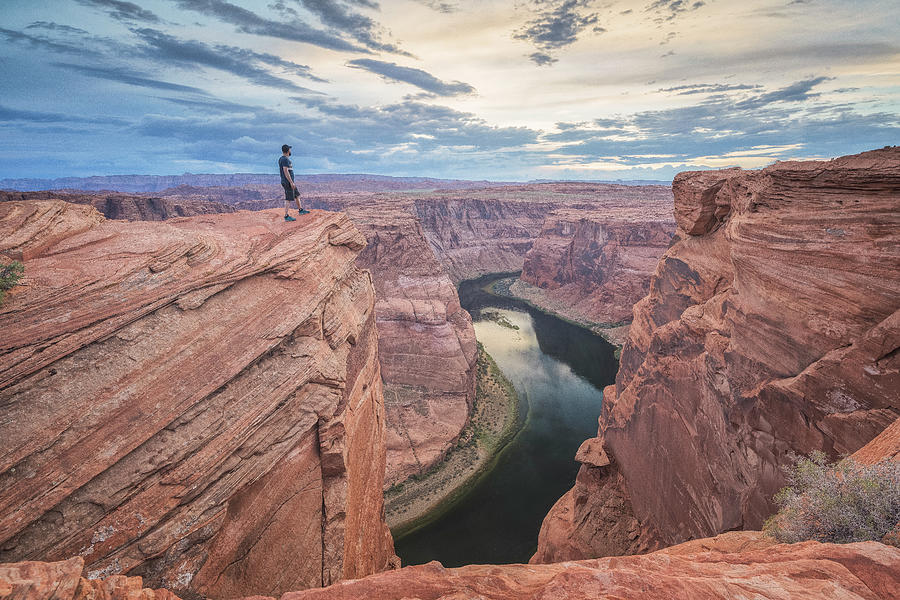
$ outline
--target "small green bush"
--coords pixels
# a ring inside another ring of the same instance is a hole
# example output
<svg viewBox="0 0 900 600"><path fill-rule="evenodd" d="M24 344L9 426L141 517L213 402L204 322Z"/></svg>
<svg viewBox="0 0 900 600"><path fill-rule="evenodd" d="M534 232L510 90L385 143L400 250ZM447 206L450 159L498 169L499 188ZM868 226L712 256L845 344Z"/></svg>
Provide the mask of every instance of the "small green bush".
<svg viewBox="0 0 900 600"><path fill-rule="evenodd" d="M22 262L14 261L8 264L4 264L0 263L0 302L2 302L5 296L5 293L19 283L24 273L24 266Z"/></svg>
<svg viewBox="0 0 900 600"><path fill-rule="evenodd" d="M846 543L862 541L881 541L900 524L900 462L888 460L872 465L862 465L848 457L831 465L823 452L814 452L808 457L794 457L794 464L788 475L789 486L782 489L774 499L780 510L765 523L764 530L781 542L788 543L810 540L834 543Z"/></svg>

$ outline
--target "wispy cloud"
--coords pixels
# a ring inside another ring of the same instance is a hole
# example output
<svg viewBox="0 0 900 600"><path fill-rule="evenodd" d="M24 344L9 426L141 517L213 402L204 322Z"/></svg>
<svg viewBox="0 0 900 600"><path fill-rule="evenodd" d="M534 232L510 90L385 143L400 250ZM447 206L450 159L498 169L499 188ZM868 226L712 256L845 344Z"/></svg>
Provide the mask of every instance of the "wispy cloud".
<svg viewBox="0 0 900 600"><path fill-rule="evenodd" d="M299 20L277 21L265 18L251 11L224 0L171 0L180 8L211 16L236 26L239 31L256 35L265 36L306 43L329 49L365 53L371 53L367 48L349 42L334 34L314 28Z"/></svg>
<svg viewBox="0 0 900 600"><path fill-rule="evenodd" d="M448 13L456 12L460 10L457 4L440 0L412 0L439 12Z"/></svg>
<svg viewBox="0 0 900 600"><path fill-rule="evenodd" d="M201 89L151 78L145 74L126 67L102 67L72 64L70 63L56 62L51 65L88 76L136 86L171 91L191 93L205 95L206 93Z"/></svg>
<svg viewBox="0 0 900 600"><path fill-rule="evenodd" d="M144 43L141 49L146 56L170 65L174 64L185 68L208 67L228 72L243 78L255 84L265 86L293 91L308 91L290 80L275 76L266 69L256 65L262 63L291 69L296 75L319 81L323 80L311 74L308 67L282 59L273 55L222 44L211 46L195 40L183 40L152 28L143 28L132 30Z"/></svg>
<svg viewBox="0 0 900 600"><path fill-rule="evenodd" d="M348 66L369 71L376 74L389 81L408 83L428 92L440 96L452 96L475 93L475 89L470 85L460 81L448 82L443 81L423 70L399 65L395 63L371 59L357 59L347 62Z"/></svg>
<svg viewBox="0 0 900 600"><path fill-rule="evenodd" d="M101 9L114 19L120 21L131 24L137 22L158 24L162 21L156 14L134 3L122 0L77 0L75 1L85 6L94 7Z"/></svg>
<svg viewBox="0 0 900 600"><path fill-rule="evenodd" d="M812 89L816 86L833 78L822 76L797 82L777 90L752 97L737 103L735 106L740 109L747 109L758 108L770 104L780 102L795 102L804 101L819 96L819 93L812 93Z"/></svg>
<svg viewBox="0 0 900 600"><path fill-rule="evenodd" d="M590 0L533 0L541 9L534 18L512 36L516 39L529 41L541 51L530 54L529 58L538 65L549 65L556 61L549 53L554 50L573 44L584 30L591 28L595 32L601 33L606 30L599 25L599 14L590 10Z"/></svg>
<svg viewBox="0 0 900 600"><path fill-rule="evenodd" d="M705 0L655 0L645 8L645 12L656 13L659 21L672 21L681 14L696 10L706 5Z"/></svg>
<svg viewBox="0 0 900 600"><path fill-rule="evenodd" d="M680 95L707 94L741 90L760 89L762 86L758 84L754 85L740 84L713 84L699 83L697 84L688 84L667 88L660 89L659 92L673 92Z"/></svg>
<svg viewBox="0 0 900 600"><path fill-rule="evenodd" d="M340 0L293 0L321 20L324 25L331 27L348 35L371 50L386 52L408 56L412 55L393 44L381 41L380 28L373 19L358 12L353 11L344 3ZM368 8L377 8L377 3L355 1L351 0L351 4L361 5Z"/></svg>

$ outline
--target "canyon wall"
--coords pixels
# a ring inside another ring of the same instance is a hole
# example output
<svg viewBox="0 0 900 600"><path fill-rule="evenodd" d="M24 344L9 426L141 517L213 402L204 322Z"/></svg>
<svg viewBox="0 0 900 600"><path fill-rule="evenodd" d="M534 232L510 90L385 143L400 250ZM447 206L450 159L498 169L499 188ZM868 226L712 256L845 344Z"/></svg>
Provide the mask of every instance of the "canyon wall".
<svg viewBox="0 0 900 600"><path fill-rule="evenodd" d="M415 216L390 206L376 205L371 207L351 207L347 213L367 239L368 244L357 260L358 265L372 272L376 293L375 307L380 361L385 386L384 393L387 423L387 468L384 485L389 486L426 470L441 459L456 441L468 421L475 394L476 340L470 316L460 305L456 289L436 259Z"/></svg>
<svg viewBox="0 0 900 600"><path fill-rule="evenodd" d="M758 528L773 511L772 495L784 484L783 472L792 454L823 450L833 457L856 451L900 416L900 148L894 147L824 162L783 162L757 172L734 170L682 173L674 180L676 241L659 262L647 296L637 304L615 385L606 387L598 437L585 442L576 457L582 464L574 487L553 508L544 522L534 563L640 551L734 529Z"/></svg>
<svg viewBox="0 0 900 600"><path fill-rule="evenodd" d="M366 240L343 214L315 212L287 227L279 210L170 220L163 223L107 221L90 206L51 202L0 202L0 257L24 261L26 281L12 290L0 310L0 561L59 560L80 555L90 579L117 574L140 575L152 587L166 587L184 598L282 592L324 585L382 570L393 560L392 541L384 521L382 487L384 472L384 413L375 329L375 295L370 275L355 264Z"/></svg>
<svg viewBox="0 0 900 600"><path fill-rule="evenodd" d="M414 209L437 256L455 282L491 273L521 271L527 254L540 235L549 213L558 209L583 209L613 220L627 208L629 215L643 207L647 214L655 214L661 206L664 212L670 208L671 192L666 186L637 186L584 183L547 183L472 190L465 193L437 192L415 200Z"/></svg>
<svg viewBox="0 0 900 600"><path fill-rule="evenodd" d="M160 221L177 217L234 212L237 209L225 202L191 198L168 198L152 197L115 193L91 194L87 193L47 191L23 192L0 191L0 202L8 201L48 200L57 199L72 203L90 205L109 219L129 220Z"/></svg>
<svg viewBox="0 0 900 600"><path fill-rule="evenodd" d="M645 203L589 209L566 208L553 211L545 219L540 234L525 257L520 279L509 289L512 293L536 305L605 334L620 346L628 327L622 327L620 332L610 332L614 325L625 325L631 321L633 305L647 294L653 272L660 257L668 246L675 228L670 202L660 198Z"/></svg>

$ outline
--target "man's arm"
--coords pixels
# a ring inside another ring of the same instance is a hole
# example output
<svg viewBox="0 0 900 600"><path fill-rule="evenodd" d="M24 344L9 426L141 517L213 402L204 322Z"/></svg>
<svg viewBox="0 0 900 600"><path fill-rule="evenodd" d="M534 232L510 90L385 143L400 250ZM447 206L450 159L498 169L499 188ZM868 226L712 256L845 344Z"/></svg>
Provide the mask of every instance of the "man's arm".
<svg viewBox="0 0 900 600"><path fill-rule="evenodd" d="M289 169L286 165L282 167L284 174L285 178L290 182L292 188L296 188L296 184L295 184L290 175Z"/></svg>

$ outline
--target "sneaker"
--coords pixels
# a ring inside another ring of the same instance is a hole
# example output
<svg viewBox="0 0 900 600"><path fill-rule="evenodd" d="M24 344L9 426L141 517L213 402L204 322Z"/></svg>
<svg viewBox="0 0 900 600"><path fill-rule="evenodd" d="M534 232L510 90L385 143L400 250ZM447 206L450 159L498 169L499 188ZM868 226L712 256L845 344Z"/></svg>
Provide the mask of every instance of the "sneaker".
<svg viewBox="0 0 900 600"><path fill-rule="evenodd" d="M296 218L292 217L289 215L285 215L284 218L285 221L296 221Z"/></svg>
<svg viewBox="0 0 900 600"><path fill-rule="evenodd" d="M300 215L309 214L310 212L310 211L305 209L301 209L298 214Z"/></svg>

